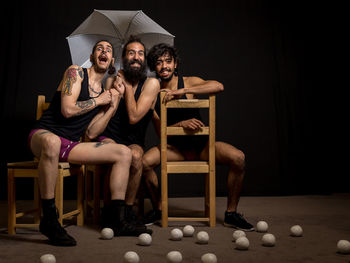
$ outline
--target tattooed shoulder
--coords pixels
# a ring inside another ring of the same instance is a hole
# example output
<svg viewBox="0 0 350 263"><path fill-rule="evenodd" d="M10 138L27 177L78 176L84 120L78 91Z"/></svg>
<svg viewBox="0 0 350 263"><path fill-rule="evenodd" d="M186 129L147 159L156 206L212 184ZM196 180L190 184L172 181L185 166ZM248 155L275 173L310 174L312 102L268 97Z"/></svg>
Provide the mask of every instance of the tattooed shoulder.
<svg viewBox="0 0 350 263"><path fill-rule="evenodd" d="M83 72L81 67L70 67L67 71L64 83L64 91L63 89L64 94L68 95L68 96L72 95L72 89L73 85L77 80L77 75L79 74L80 77L83 78Z"/></svg>

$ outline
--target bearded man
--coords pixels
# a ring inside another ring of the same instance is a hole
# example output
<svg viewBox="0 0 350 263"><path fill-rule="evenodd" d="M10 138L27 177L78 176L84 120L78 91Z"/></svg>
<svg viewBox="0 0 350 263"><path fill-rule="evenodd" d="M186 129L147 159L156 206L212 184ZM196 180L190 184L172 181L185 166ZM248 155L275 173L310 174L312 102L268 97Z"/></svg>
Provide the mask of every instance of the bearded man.
<svg viewBox="0 0 350 263"><path fill-rule="evenodd" d="M125 210L125 215L128 221L141 222L137 220L133 208L137 193L140 184L142 172L142 161L144 150L145 135L148 124L151 119L160 87L159 81L155 78L147 78L146 71L146 52L144 44L137 38L131 37L125 45L122 52L122 58L123 70L119 70L118 75L107 79L107 84L115 80L121 87L125 87L124 97L120 101L119 106L114 115L104 126L99 126L91 137L95 137L95 134L100 134L98 138L99 142L121 144L127 146L131 151L132 157L129 180L125 201L126 205ZM105 205L102 214L102 225L108 218L108 206Z"/></svg>

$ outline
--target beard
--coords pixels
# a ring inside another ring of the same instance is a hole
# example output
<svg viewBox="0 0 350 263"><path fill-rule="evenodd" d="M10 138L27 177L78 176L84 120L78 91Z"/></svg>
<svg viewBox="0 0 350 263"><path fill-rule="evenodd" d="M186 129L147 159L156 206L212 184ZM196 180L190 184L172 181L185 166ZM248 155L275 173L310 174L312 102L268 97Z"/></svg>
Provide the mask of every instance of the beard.
<svg viewBox="0 0 350 263"><path fill-rule="evenodd" d="M131 60L123 59L123 67L124 75L127 81L134 83L138 82L143 79L146 78L146 64L140 60L134 59ZM140 66L141 67L137 68L130 66L134 63L138 63Z"/></svg>
<svg viewBox="0 0 350 263"><path fill-rule="evenodd" d="M174 71L172 71L170 75L166 77L159 76L161 75L157 73L156 72L157 78L158 78L162 81L168 82L173 78L174 74L176 75ZM160 74L162 72L161 70ZM170 71L169 69L168 71Z"/></svg>

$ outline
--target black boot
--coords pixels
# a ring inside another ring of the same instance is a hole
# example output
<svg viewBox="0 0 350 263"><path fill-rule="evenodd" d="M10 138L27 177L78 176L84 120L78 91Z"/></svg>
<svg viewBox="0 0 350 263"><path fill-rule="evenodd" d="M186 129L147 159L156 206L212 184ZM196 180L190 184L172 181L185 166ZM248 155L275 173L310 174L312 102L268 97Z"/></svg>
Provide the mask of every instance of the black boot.
<svg viewBox="0 0 350 263"><path fill-rule="evenodd" d="M54 199L48 200L43 200L42 205L43 203L43 217L41 220L39 227L40 232L44 235L49 238L49 243L55 246L75 246L76 242L74 238L68 234L58 221L58 213L57 215Z"/></svg>
<svg viewBox="0 0 350 263"><path fill-rule="evenodd" d="M152 234L152 230L146 228L146 226L142 225L140 226L135 224L131 222L128 222L125 217L125 202L121 200L112 200L111 207L111 217L113 221L112 229L113 229L115 237L116 236L138 236L143 233L145 233Z"/></svg>
<svg viewBox="0 0 350 263"><path fill-rule="evenodd" d="M125 205L125 220L128 222L137 226L145 226L145 225L142 220L138 218L134 210L133 211L133 206L129 205Z"/></svg>

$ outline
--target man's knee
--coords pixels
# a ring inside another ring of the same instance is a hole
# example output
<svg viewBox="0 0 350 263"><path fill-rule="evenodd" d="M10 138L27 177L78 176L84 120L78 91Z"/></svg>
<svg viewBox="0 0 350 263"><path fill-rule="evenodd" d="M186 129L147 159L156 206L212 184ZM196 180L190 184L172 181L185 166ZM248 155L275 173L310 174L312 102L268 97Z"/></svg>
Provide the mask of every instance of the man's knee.
<svg viewBox="0 0 350 263"><path fill-rule="evenodd" d="M114 147L115 158L117 162L129 163L130 164L132 160L132 153L130 149L126 146L121 144L115 144Z"/></svg>
<svg viewBox="0 0 350 263"><path fill-rule="evenodd" d="M159 165L159 161L158 163L157 161L154 157L149 154L145 154L142 159L143 170L145 171L145 172L150 170L154 168L158 165Z"/></svg>
<svg viewBox="0 0 350 263"><path fill-rule="evenodd" d="M142 149L136 149L138 150L132 149L131 152L132 157L132 161L131 165L135 168L142 168L143 151Z"/></svg>
<svg viewBox="0 0 350 263"><path fill-rule="evenodd" d="M60 150L61 145L61 141L59 137L54 135L50 136L47 136L43 137L42 142L42 149L41 154L48 158L58 158Z"/></svg>
<svg viewBox="0 0 350 263"><path fill-rule="evenodd" d="M233 158L233 162L237 169L241 170L242 172L245 168L245 155L242 151L238 150L237 154L236 152Z"/></svg>

